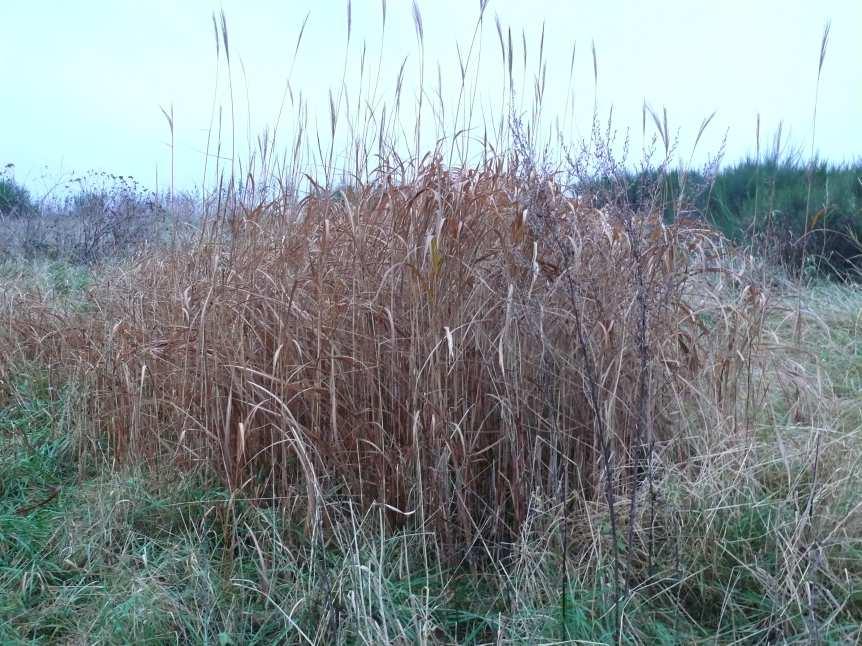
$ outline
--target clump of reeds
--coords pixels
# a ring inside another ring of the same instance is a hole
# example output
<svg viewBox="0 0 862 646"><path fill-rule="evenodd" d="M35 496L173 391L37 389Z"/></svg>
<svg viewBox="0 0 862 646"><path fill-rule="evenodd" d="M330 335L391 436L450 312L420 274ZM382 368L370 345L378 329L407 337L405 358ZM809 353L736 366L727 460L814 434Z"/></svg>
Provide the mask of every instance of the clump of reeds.
<svg viewBox="0 0 862 646"><path fill-rule="evenodd" d="M413 177L383 169L372 182L338 194L311 194L291 214L263 204L221 220L230 224L230 235L205 235L197 245L153 253L90 289L87 306L48 314L48 306L21 296L7 325L23 353L90 382L90 415L97 432L110 440L118 457L134 461L212 464L232 489L264 500L300 496L307 502L307 523L316 527L325 514L324 500L335 495L365 506L384 504L392 524L415 523L435 529L444 544L460 547L512 539L524 524L532 495L589 500L633 492L652 478L652 457L661 452L683 463L688 452L687 426L696 414L717 425L736 416L758 338L763 303L756 291L740 289L734 301L711 297L711 275L723 272L721 240L709 229L689 223L666 224L652 214L593 208L570 196L555 179L508 159L456 171L431 158Z"/></svg>

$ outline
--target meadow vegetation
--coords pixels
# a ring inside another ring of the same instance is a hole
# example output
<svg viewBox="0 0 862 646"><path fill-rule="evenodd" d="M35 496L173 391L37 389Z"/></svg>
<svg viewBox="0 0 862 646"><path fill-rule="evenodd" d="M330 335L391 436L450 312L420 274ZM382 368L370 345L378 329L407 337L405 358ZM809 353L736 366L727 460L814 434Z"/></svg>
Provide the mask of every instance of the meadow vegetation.
<svg viewBox="0 0 862 646"><path fill-rule="evenodd" d="M862 264L862 163L836 165L823 162L805 163L798 153L782 153L776 148L767 159L751 158L723 168L711 174L696 171L660 173L652 169L628 174L627 198L631 204L639 206L646 187L648 192L659 181L662 186L662 210L666 220L671 221L678 217L697 217L711 224L731 240L751 248L774 265L780 265L790 274L827 275L846 280L858 280Z"/></svg>
<svg viewBox="0 0 862 646"><path fill-rule="evenodd" d="M362 141L377 141L378 151L355 148L356 167L339 178L321 147L322 177L280 167L277 180L268 142L240 173L227 172L201 202L145 197L121 177L118 189L88 191L48 218L65 232L44 248L8 246L0 268L0 641L7 643L662 643L849 643L862 638L862 335L862 292L854 278L858 259L826 254L825 222L849 222L842 241L859 229L858 171L823 168L824 193L818 175L778 165L743 164L716 174L673 170L667 128L663 158L637 172L612 155L611 139L594 126L593 139L554 158L537 143L535 127L512 112L504 116L496 145L473 141L479 153L454 164L458 139L407 155L395 141L396 123L369 119ZM39 226L38 215L4 215L3 226L13 233ZM807 206L776 235L770 226L791 211L801 181ZM214 20L220 65L230 66L226 23ZM497 23L512 96L512 40ZM332 102L332 133L342 105Z"/></svg>

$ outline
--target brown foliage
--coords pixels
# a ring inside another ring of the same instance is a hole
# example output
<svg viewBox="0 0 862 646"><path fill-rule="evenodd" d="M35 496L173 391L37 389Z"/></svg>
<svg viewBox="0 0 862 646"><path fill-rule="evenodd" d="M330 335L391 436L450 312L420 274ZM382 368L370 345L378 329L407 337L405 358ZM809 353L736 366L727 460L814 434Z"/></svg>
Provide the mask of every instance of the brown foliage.
<svg viewBox="0 0 862 646"><path fill-rule="evenodd" d="M231 488L259 497L308 496L308 524L319 521L322 496L344 495L364 506L386 504L393 524L418 521L433 526L445 544L462 545L481 539L502 540L519 530L533 493L558 497L564 480L588 499L598 498L605 473L600 454L598 418L609 435L613 486L625 490L643 470L645 447L687 457L680 413L687 408L731 415L737 399L727 395L741 385L757 337L762 300L749 289L732 308L710 303L708 274L721 271L721 243L711 231L693 224L668 226L647 214L602 211L580 205L549 178L543 178L542 227L525 206L523 181L499 163L466 172L449 171L434 161L408 182L381 173L380 181L337 198L324 193L306 198L292 215L257 207L252 218L236 217L231 235L207 235L197 246L151 253L124 273L91 288L85 308L57 311L18 296L4 350L8 360L19 354L49 362L60 374L82 376L92 384L90 411L94 425L125 459L186 465L203 460L216 468ZM578 352L578 324L596 371L588 375ZM646 304L644 338L637 334L639 292ZM588 395L589 379L597 379L599 411ZM645 379L646 407L636 408L640 381Z"/></svg>

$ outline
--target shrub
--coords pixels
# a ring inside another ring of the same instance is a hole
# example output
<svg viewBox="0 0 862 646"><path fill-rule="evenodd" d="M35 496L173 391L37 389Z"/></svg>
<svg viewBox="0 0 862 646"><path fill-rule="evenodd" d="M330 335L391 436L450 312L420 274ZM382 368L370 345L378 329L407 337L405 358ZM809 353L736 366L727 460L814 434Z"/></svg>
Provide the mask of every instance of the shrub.
<svg viewBox="0 0 862 646"><path fill-rule="evenodd" d="M33 205L29 191L24 187L13 180L0 174L0 216L13 217L21 217L30 215L36 212L35 206Z"/></svg>
<svg viewBox="0 0 862 646"><path fill-rule="evenodd" d="M750 159L723 169L713 176L698 172L681 173L651 169L625 176L621 182L604 179L589 187L594 193L605 194L615 185L625 186L626 202L634 209L658 208L668 222L681 215L698 217L714 225L730 239L745 245L795 273L808 268L824 274L847 278L859 278L862 266L862 164L835 166L820 162L804 165L796 155L782 158L774 157L760 162Z"/></svg>
<svg viewBox="0 0 862 646"><path fill-rule="evenodd" d="M819 162L804 166L794 157L757 164L750 159L727 169L717 177L709 206L712 217L728 234L738 239L748 238L764 251L774 253L783 264L795 272L802 269L807 258L822 273L851 277L862 269L862 247L858 244L862 231L862 166L833 166Z"/></svg>
<svg viewBox="0 0 862 646"><path fill-rule="evenodd" d="M67 200L65 210L69 217L77 221L76 234L70 250L74 261L85 263L91 263L110 256L126 255L157 237L158 226L163 220L165 213L153 195L141 190L133 178L99 172L80 182L80 191Z"/></svg>
<svg viewBox="0 0 862 646"><path fill-rule="evenodd" d="M92 173L69 181L67 188L71 191L63 200L45 200L37 214L34 210L32 217L8 219L5 224L4 236L0 237L0 251L9 256L70 262L74 264L92 264L111 258L128 257L148 245L162 242L169 225L167 219L168 213L157 196L140 188L132 178L102 173ZM185 213L193 213L190 199L183 196L181 207Z"/></svg>

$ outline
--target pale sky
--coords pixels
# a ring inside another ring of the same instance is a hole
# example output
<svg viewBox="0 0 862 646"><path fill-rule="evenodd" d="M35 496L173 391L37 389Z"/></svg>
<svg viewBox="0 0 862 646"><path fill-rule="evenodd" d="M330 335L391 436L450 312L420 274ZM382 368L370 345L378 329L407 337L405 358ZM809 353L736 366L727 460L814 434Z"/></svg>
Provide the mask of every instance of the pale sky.
<svg viewBox="0 0 862 646"><path fill-rule="evenodd" d="M216 104L224 109L223 154L230 148L230 105L224 56L217 66L211 15L225 10L231 54L237 150L246 152L249 141L276 121L302 20L310 13L290 84L308 102L309 127L329 136L329 89L338 95L346 50L348 96L356 94L363 41L367 43L365 88L380 74L375 110L386 104L391 112L398 71L406 56L402 102L416 103L420 60L410 1L390 0L381 57L381 0L353 0L351 40L347 51L347 3L343 0L183 0L77 0L0 0L0 59L3 63L0 100L0 165L15 163L15 177L37 193L71 171L103 170L134 177L147 186L169 182L171 156L169 130L160 108L173 105L175 121L175 175L178 188L202 183L206 142L218 77ZM782 121L791 140L809 152L819 50L824 25L831 20L831 33L820 86L814 148L821 157L838 162L862 158L862 0L765 0L545 1L490 0L483 20L480 61L471 63L480 88L477 112L498 110L505 67L501 60L494 15L514 36L516 85L521 83L523 29L527 45L527 88L536 71L541 27L545 22L544 58L548 65L544 115L564 117L572 46L575 41L574 120L565 121L571 137L588 134L595 99L603 118L613 106L617 128L631 128L633 148L640 147L642 104L668 110L670 130L680 132L681 156L686 157L700 122L715 110L716 115L700 145L700 156L715 153L726 133L728 161L755 153L755 119L759 112L764 141ZM426 93L436 94L438 60L443 78L444 104L450 115L455 111L460 80L456 43L465 57L479 12L479 0L418 0L424 31ZM287 106L282 121L280 146L285 150L297 117ZM598 88L594 89L591 45L594 41L598 58Z"/></svg>

